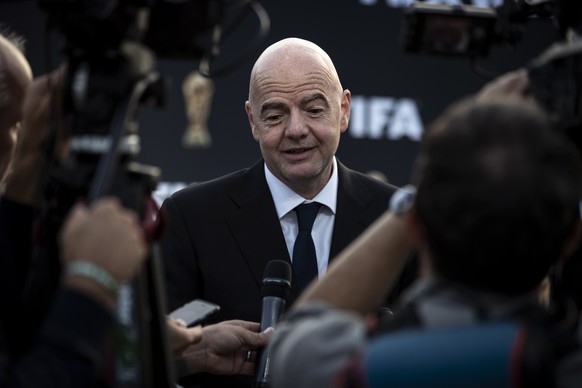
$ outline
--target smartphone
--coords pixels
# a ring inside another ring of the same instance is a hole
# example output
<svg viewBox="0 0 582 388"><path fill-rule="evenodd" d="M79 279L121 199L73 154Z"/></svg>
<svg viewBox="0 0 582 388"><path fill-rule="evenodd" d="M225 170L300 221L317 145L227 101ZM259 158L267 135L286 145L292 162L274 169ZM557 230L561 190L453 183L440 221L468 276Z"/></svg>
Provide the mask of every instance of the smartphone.
<svg viewBox="0 0 582 388"><path fill-rule="evenodd" d="M196 299L169 313L169 316L175 319L180 319L186 322L187 327L195 326L204 322L208 318L220 310L220 306L216 304L200 299Z"/></svg>

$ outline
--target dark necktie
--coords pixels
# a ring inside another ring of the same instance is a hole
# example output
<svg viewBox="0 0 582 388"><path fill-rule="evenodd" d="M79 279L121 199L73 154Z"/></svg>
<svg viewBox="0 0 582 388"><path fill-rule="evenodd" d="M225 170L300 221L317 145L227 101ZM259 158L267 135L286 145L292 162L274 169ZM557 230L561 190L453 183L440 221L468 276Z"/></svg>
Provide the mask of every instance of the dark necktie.
<svg viewBox="0 0 582 388"><path fill-rule="evenodd" d="M298 222L298 234L293 248L292 267L292 294L294 300L303 290L318 274L318 270L317 261L314 243L311 234L313 224L321 204L313 202L308 204L301 204L295 208Z"/></svg>

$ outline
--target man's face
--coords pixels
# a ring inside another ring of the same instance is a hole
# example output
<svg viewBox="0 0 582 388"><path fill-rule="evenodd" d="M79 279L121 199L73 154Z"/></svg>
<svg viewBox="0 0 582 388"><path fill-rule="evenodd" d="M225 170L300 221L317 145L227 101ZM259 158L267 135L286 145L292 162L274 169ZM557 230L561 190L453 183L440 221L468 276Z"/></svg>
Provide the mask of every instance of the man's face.
<svg viewBox="0 0 582 388"><path fill-rule="evenodd" d="M339 145L340 136L347 128L349 119L350 91L342 91L336 78L321 62L309 55L292 61L288 58L265 66L255 77L250 98L246 105L246 109L252 129L253 136L259 144L264 159L270 171L293 190L305 196L308 192L314 195L327 183L332 171L332 159Z"/></svg>

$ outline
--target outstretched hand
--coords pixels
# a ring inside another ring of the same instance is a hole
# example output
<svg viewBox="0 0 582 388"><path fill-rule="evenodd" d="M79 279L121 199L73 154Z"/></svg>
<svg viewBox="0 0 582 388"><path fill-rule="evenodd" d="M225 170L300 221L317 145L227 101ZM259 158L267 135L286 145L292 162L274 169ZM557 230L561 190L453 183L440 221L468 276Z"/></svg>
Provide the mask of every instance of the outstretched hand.
<svg viewBox="0 0 582 388"><path fill-rule="evenodd" d="M84 261L100 268L118 283L122 283L132 279L145 261L147 252L147 246L135 212L122 206L121 202L116 197L104 197L99 199L89 207L79 203L72 208L59 233L59 243L61 262L65 268L77 261ZM66 285L79 289L101 301L107 306L113 308L117 300L116 296L89 277L67 273L64 279Z"/></svg>
<svg viewBox="0 0 582 388"><path fill-rule="evenodd" d="M529 79L527 70L525 68L521 68L502 75L485 84L477 94L477 99L481 101L494 100L503 97L511 96L520 97L526 97L527 92L529 85Z"/></svg>

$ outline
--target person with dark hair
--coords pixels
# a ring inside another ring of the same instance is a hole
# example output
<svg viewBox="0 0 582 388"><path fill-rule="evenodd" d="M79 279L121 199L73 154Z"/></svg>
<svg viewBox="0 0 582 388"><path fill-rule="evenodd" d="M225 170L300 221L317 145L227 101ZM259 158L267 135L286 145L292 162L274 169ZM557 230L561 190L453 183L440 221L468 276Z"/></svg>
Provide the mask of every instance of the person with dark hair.
<svg viewBox="0 0 582 388"><path fill-rule="evenodd" d="M248 97L245 107L253 138L258 142L262 157L253 166L207 182L196 183L175 193L164 201L161 211L168 227L163 239L168 305L170 310L196 298L211 300L221 306L221 312L212 317L214 321L232 319L261 320L261 286L266 265L271 260L283 260L292 264L291 295L286 305L290 306L306 284L326 272L328 265L341 250L368 227L385 210L396 187L345 166L336 157L341 135L347 130L350 116L351 91L343 88L331 58L322 48L312 42L297 38L286 38L272 44L259 56L251 72ZM197 376L201 386L249 387L252 383L248 377ZM393 289L396 296L398 287L404 287L404 281ZM311 209L311 219L303 223ZM296 249L296 244L311 249Z"/></svg>
<svg viewBox="0 0 582 388"><path fill-rule="evenodd" d="M571 255L580 242L580 200L582 196L582 162L578 151L564 135L553 130L547 115L537 104L520 96L493 92L487 87L487 91L454 104L430 126L423 139L414 167L412 186L395 200L391 209L341 254L324 277L305 291L295 307L276 328L271 344L273 387L367 387L365 353L386 334L409 329L457 328L481 322L516 320L547 331L549 341L555 338L565 322L556 323L550 311L543 308L537 298L537 288L553 265ZM365 314L394 281L393 268L401 268L412 247L419 248L421 277L402 295L393 316L383 321L373 331L367 329L360 314ZM561 356L562 343L552 342L556 356ZM348 281L355 276L368 279L364 285ZM512 82L523 82L524 73L511 75ZM533 386L549 386L553 381L535 381ZM411 366L419 375L424 372Z"/></svg>
<svg viewBox="0 0 582 388"><path fill-rule="evenodd" d="M421 147L420 155L417 160L415 182L418 191L414 209L431 254L431 266L442 277L457 284L506 295L519 295L534 289L548 272L551 265L558 261L565 239L579 220L578 202L580 198L575 151L565 146L546 128L547 124L533 107L509 100L501 103L468 107L469 103L455 107L434 123Z"/></svg>

